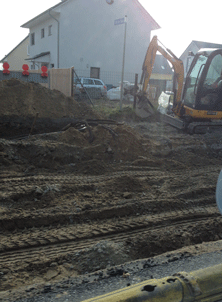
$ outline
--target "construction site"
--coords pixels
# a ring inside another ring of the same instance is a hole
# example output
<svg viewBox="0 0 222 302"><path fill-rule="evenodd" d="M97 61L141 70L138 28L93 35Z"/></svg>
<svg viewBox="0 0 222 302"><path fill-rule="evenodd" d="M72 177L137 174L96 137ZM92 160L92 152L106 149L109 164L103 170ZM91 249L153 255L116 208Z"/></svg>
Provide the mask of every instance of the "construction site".
<svg viewBox="0 0 222 302"><path fill-rule="evenodd" d="M0 301L33 301L41 293L49 293L54 284L80 284L93 275L95 283L104 276L121 276L127 285L128 272L126 268L127 264L143 260L148 264L142 268L148 270L157 257L167 255L169 262L222 249L222 218L215 201L215 193L218 176L221 170L222 142L220 130L208 131L204 134L188 134L162 122L160 114L142 119L133 114L129 104L124 103L122 113L106 114L119 106L119 103L105 99L95 100L93 105L86 102L78 102L72 97L68 97L56 90L51 90L36 83L27 83L17 79L0 81L0 187ZM63 293L48 301L70 301L58 299L68 290L63 288Z"/></svg>

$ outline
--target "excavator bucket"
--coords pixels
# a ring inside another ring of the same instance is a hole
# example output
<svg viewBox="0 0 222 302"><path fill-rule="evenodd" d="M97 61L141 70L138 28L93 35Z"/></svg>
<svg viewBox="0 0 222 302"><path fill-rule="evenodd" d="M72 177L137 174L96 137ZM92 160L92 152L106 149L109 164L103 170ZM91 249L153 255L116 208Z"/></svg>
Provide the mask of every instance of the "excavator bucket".
<svg viewBox="0 0 222 302"><path fill-rule="evenodd" d="M136 108L136 112L137 116L141 117L142 118L146 118L150 116L155 114L155 109L151 102L149 100L143 93L138 93L137 95Z"/></svg>

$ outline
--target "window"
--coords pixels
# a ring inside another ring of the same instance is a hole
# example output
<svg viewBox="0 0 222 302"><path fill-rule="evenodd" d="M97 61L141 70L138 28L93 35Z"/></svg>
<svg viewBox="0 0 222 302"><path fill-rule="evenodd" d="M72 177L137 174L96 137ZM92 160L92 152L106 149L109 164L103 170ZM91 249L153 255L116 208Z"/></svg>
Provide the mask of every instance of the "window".
<svg viewBox="0 0 222 302"><path fill-rule="evenodd" d="M74 78L74 83L77 84L81 84L81 79L79 78Z"/></svg>
<svg viewBox="0 0 222 302"><path fill-rule="evenodd" d="M190 107L194 108L195 106L195 93L196 88L198 85L197 80L200 79L201 75L201 73L203 70L202 66L204 66L207 60L207 57L203 55L199 55L198 59L193 67L192 71L190 73L189 77L187 77L187 84L184 91L184 104Z"/></svg>
<svg viewBox="0 0 222 302"><path fill-rule="evenodd" d="M48 34L49 36L52 35L52 25L49 25L48 28Z"/></svg>
<svg viewBox="0 0 222 302"><path fill-rule="evenodd" d="M100 68L94 67L90 67L90 76L91 78L95 78L99 79L100 77Z"/></svg>
<svg viewBox="0 0 222 302"><path fill-rule="evenodd" d="M41 38L44 38L45 34L44 29L45 28L41 29Z"/></svg>
<svg viewBox="0 0 222 302"><path fill-rule="evenodd" d="M83 79L83 84L94 85L94 81L91 79Z"/></svg>
<svg viewBox="0 0 222 302"><path fill-rule="evenodd" d="M221 76L222 72L222 56L219 54L212 59L212 60L208 70L206 78L204 82L204 84L211 85L218 81Z"/></svg>
<svg viewBox="0 0 222 302"><path fill-rule="evenodd" d="M102 82L98 80L94 80L96 85L100 85L103 86Z"/></svg>
<svg viewBox="0 0 222 302"><path fill-rule="evenodd" d="M35 33L32 33L31 36L31 45L35 45Z"/></svg>

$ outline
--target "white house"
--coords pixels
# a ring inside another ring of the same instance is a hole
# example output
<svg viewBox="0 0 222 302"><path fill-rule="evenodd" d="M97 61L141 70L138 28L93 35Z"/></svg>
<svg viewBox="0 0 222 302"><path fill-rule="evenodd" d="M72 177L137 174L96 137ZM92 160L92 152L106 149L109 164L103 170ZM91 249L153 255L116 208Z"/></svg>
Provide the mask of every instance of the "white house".
<svg viewBox="0 0 222 302"><path fill-rule="evenodd" d="M22 25L23 28L29 28L30 32L30 45L29 49L31 65L31 69L37 69L43 65L47 65L50 68L68 68L74 66L75 70L87 72L87 76L101 78L108 84L108 73L112 74L116 81L119 81L122 68L125 24L113 25L119 22L115 21L123 18L127 15L125 54L125 80L130 80L126 78L128 73L140 73L144 59L150 40L151 31L161 28L143 7L138 0L64 0Z"/></svg>
<svg viewBox="0 0 222 302"><path fill-rule="evenodd" d="M218 44L206 42L204 42L193 40L188 46L185 50L180 57L180 58L183 62L184 66L184 69L185 77L189 69L193 59L193 55L194 55L202 48L222 48L222 44ZM190 55L188 54L192 53L192 55Z"/></svg>

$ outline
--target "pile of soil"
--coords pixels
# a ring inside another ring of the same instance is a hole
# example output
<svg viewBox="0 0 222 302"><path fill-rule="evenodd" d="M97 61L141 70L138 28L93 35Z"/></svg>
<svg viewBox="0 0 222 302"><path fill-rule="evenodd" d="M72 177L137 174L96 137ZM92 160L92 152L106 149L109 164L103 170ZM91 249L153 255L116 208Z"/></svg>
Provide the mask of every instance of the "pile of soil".
<svg viewBox="0 0 222 302"><path fill-rule="evenodd" d="M57 90L51 90L42 86L42 85L38 83L34 83L24 82L18 79L11 79L9 80L5 80L0 82L0 116L21 116L19 117L35 116L38 111L39 118L54 118L71 117L76 116L81 117L84 113L81 108L81 105L71 97L66 97L64 94Z"/></svg>
<svg viewBox="0 0 222 302"><path fill-rule="evenodd" d="M144 152L143 140L141 136L133 131L128 125L112 126L112 133L116 133L114 137L108 130L99 125L92 128L92 133L94 138L93 142L89 141L89 134L87 130L83 132L71 127L65 131L51 134L38 135L34 135L29 138L10 141L3 139L0 140L1 155L0 156L2 165L12 165L17 163L18 167L22 168L26 167L26 170L31 165L37 168L44 168L52 170L66 167L71 171L82 171L82 173L97 174L104 172L106 163L118 163L128 161L134 161L143 156Z"/></svg>
<svg viewBox="0 0 222 302"><path fill-rule="evenodd" d="M72 171L79 171L84 174L99 174L107 170L105 162L117 162L130 160L134 161L144 154L144 148L143 139L141 135L130 127L124 124L116 125L98 125L91 127L90 133L87 128L82 132L72 126L65 131L47 134L49 132L61 130L65 126L71 121L76 120L99 119L100 115L85 103L79 103L72 98L66 96L58 91L48 89L37 83L30 83L15 79L11 79L0 82L0 116L1 118L0 127L3 138L12 137L18 135L29 134L37 112L39 112L32 133L45 133L41 135L35 135L23 140L6 142L1 140L1 163L8 166L17 163L18 168L27 169L31 165L36 168L57 169L66 166Z"/></svg>
<svg viewBox="0 0 222 302"><path fill-rule="evenodd" d="M35 83L24 82L18 79L13 79L0 81L0 129L1 137L6 137L16 135L29 134L31 128L35 118L37 116L33 133L40 133L60 130L68 123L74 119L100 118L99 114L84 103L78 103L73 97L67 97L59 91L55 90L51 90L42 86L41 84Z"/></svg>

